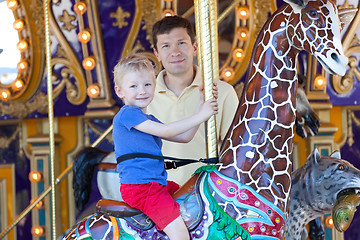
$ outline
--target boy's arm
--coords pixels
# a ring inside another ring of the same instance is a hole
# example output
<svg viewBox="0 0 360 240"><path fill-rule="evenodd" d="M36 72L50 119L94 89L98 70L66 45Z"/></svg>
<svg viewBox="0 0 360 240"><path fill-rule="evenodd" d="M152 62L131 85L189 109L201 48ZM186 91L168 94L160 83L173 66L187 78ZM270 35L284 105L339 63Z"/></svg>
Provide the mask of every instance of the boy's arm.
<svg viewBox="0 0 360 240"><path fill-rule="evenodd" d="M149 120L143 122L133 127L138 130L152 135L160 137L166 140L178 142L189 142L195 134L200 124L205 121L209 119L212 115L217 113L217 103L216 99L210 99L204 103L199 112L189 117L182 120L166 124L164 124Z"/></svg>

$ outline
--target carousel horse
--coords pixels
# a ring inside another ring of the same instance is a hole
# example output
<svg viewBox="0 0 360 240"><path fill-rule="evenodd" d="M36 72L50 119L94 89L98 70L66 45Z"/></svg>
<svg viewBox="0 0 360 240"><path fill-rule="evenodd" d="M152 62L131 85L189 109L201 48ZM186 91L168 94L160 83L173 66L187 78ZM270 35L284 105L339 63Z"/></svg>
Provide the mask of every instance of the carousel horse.
<svg viewBox="0 0 360 240"><path fill-rule="evenodd" d="M218 164L203 167L172 196L180 203L180 211L188 227L192 239L285 239L287 229L286 220L289 216L289 202L291 182L291 159L293 144L296 108L295 104L297 84L297 56L300 51L305 50L314 56L330 74L344 75L348 61L342 49L340 35L341 19L348 19L349 14L354 15L354 11L344 10L337 10L336 5L330 0L287 0L285 4L276 11L264 25L255 43L249 66L248 75L244 88L244 92L232 124L222 145ZM167 239L163 232L159 232L151 221L145 216L121 202L100 201L98 204L99 212L84 219L68 233L65 239Z"/></svg>
<svg viewBox="0 0 360 240"><path fill-rule="evenodd" d="M105 151L98 148L86 147L79 151L75 157L73 169L73 184L75 203L78 210L82 211L89 200L92 188L92 180L96 167L98 171L97 178L98 187L102 198L121 201L120 186L118 174L116 171L117 162L114 153ZM320 126L319 118L312 108L306 96L304 89L299 86L297 91L296 104L296 115L295 128L298 135L303 138L316 135Z"/></svg>

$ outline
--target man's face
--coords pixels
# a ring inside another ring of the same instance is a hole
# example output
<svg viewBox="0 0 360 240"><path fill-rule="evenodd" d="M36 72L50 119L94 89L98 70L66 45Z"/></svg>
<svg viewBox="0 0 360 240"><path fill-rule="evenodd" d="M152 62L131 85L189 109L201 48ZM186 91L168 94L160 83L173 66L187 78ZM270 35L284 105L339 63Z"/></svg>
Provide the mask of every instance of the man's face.
<svg viewBox="0 0 360 240"><path fill-rule="evenodd" d="M193 57L196 56L197 47L197 43L192 44L191 39L187 32L185 28L174 28L168 33L157 35L157 50L154 48L154 52L158 60L161 62L167 73L175 75L180 75L189 71L193 71Z"/></svg>

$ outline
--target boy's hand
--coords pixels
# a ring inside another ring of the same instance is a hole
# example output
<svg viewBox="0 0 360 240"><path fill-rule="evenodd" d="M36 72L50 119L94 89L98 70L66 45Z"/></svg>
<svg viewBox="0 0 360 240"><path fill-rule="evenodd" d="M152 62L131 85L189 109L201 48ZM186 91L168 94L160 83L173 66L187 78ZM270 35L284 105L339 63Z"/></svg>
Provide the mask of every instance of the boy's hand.
<svg viewBox="0 0 360 240"><path fill-rule="evenodd" d="M218 106L217 99L213 98L212 98L201 104L198 114L202 117L203 121L204 121L208 120L211 116L218 113Z"/></svg>

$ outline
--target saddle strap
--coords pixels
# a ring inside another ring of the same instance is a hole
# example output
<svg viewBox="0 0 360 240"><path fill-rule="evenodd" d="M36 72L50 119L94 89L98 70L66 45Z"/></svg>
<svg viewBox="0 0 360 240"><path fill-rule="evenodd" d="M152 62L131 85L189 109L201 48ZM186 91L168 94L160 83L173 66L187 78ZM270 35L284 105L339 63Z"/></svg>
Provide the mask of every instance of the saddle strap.
<svg viewBox="0 0 360 240"><path fill-rule="evenodd" d="M117 160L118 165L119 163L130 159L139 158L148 158L162 160L172 160L170 161L165 161L165 169L175 169L178 167L193 163L201 162L209 164L214 164L218 163L218 159L217 157L213 158L194 160L196 159L184 159L167 156L162 156L145 153L128 153L130 154L125 154L118 157Z"/></svg>

